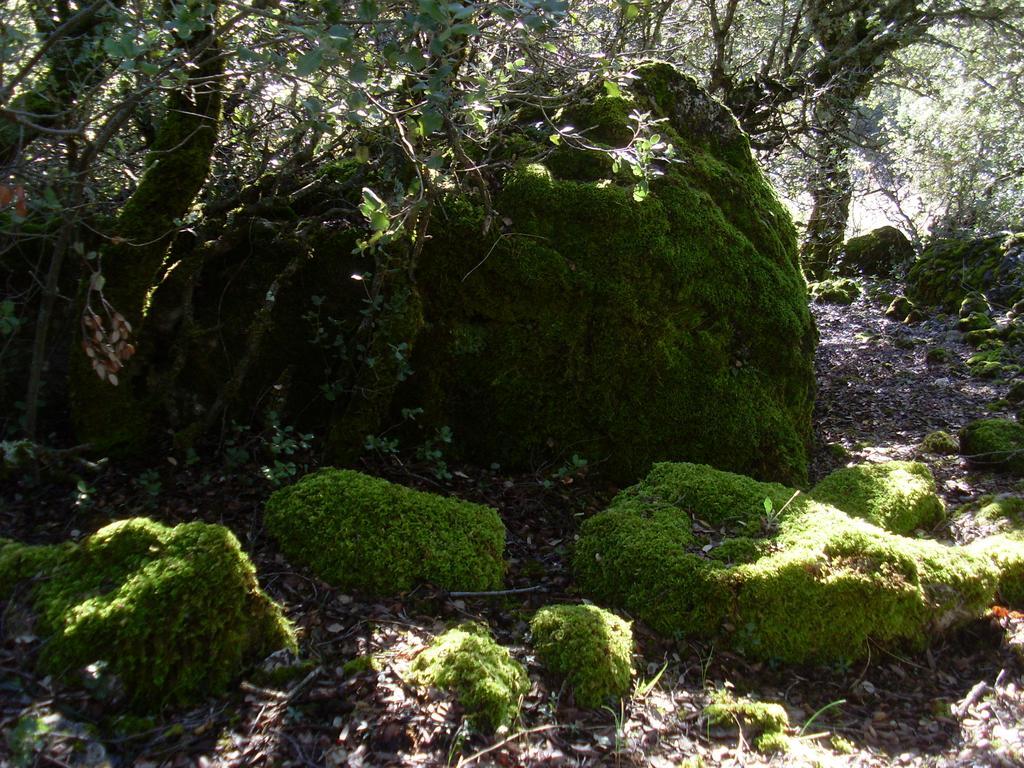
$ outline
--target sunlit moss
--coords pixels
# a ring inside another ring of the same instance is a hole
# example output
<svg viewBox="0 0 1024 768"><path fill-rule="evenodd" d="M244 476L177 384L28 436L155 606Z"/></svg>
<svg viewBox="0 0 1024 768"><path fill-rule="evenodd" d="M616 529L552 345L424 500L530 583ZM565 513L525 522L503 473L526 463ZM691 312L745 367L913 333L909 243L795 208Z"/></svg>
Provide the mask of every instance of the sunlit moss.
<svg viewBox="0 0 1024 768"><path fill-rule="evenodd" d="M517 717L521 699L529 691L529 682L524 666L513 660L507 650L495 642L486 627L476 623L467 623L443 633L415 658L410 668L409 681L423 685L429 685L454 692L473 724L485 731L512 724Z"/></svg>
<svg viewBox="0 0 1024 768"><path fill-rule="evenodd" d="M504 571L505 528L496 511L488 507L415 490L349 470L323 469L273 493L264 508L267 529L292 561L309 566L318 576L338 587L391 596L410 589L421 581L447 589L484 590L500 588Z"/></svg>
<svg viewBox="0 0 1024 768"><path fill-rule="evenodd" d="M218 693L247 666L282 647L295 647L293 631L278 607L259 588L253 566L228 528L196 522L170 528L144 518L135 518L108 525L77 545L46 548L24 547L22 564L13 571L15 580L40 577L28 592L28 602L38 616L39 633L46 638L39 663L48 673L67 674L93 664L101 673L114 675L123 688L130 704L142 710L193 703L205 694ZM17 545L7 544L0 555L5 566L17 559Z"/></svg>
<svg viewBox="0 0 1024 768"><path fill-rule="evenodd" d="M790 726L787 712L780 704L760 701L745 697L735 698L727 689L714 692L710 703L704 708L704 713L711 724L723 726L733 726L738 723L745 729L749 729L747 735L754 737L754 745L759 751L767 753L789 751L789 740L786 733Z"/></svg>
<svg viewBox="0 0 1024 768"><path fill-rule="evenodd" d="M941 512L930 478L913 464L897 463L887 471L840 472L838 481L824 484L823 497L835 495L848 511L778 485L764 484L699 465L657 464L645 481L621 493L608 509L583 523L573 563L582 590L599 601L622 607L658 631L720 640L754 657L800 662L852 659L865 656L871 643L919 646L937 633L982 615L1005 584L1016 580L1016 557L1024 557L1024 542L1000 549L998 556L973 548L961 548L895 534L870 522L870 518L901 532L935 521ZM713 559L714 549L743 538L743 558Z"/></svg>
<svg viewBox="0 0 1024 768"><path fill-rule="evenodd" d="M548 671L567 680L572 687L577 706L593 708L628 694L632 676L632 655L633 635L629 624L614 614L592 605L556 605L543 608L536 613L530 624L534 647L540 661Z"/></svg>

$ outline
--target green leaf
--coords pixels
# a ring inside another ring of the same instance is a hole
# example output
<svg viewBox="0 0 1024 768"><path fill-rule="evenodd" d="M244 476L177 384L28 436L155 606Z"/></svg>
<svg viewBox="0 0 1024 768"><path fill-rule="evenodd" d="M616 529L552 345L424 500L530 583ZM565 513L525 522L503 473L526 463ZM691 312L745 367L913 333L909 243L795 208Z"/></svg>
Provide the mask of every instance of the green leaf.
<svg viewBox="0 0 1024 768"><path fill-rule="evenodd" d="M617 83L605 80L604 87L606 92L609 97L616 98L621 97L621 90Z"/></svg>
<svg viewBox="0 0 1024 768"><path fill-rule="evenodd" d="M303 54L298 57L296 64L296 74L300 77L307 77L320 68L323 60L323 50L318 48Z"/></svg>
<svg viewBox="0 0 1024 768"><path fill-rule="evenodd" d="M367 66L362 62L358 61L353 63L353 64L349 71L349 79L354 83L360 84L365 82L369 74Z"/></svg>
<svg viewBox="0 0 1024 768"><path fill-rule="evenodd" d="M548 136L550 142L556 146L560 145L562 136L558 133L554 133Z"/></svg>

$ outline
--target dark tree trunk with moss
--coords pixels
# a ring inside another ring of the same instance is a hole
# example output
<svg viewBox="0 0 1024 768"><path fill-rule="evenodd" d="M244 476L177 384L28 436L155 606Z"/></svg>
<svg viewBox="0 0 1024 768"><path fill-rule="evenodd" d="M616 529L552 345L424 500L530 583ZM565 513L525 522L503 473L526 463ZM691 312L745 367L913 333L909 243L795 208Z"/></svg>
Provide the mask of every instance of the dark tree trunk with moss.
<svg viewBox="0 0 1024 768"><path fill-rule="evenodd" d="M131 324L136 339L142 333L148 299L180 222L194 202L208 174L220 116L223 58L210 32L189 41L196 65L187 84L171 95L141 182L118 215L108 246L100 253L100 268L104 277L103 298ZM146 390L144 358L130 361L120 374L117 387L100 380L91 369L89 361L76 344L73 354L71 389L73 414L78 437L102 450L114 449L130 451L141 447L149 437L150 397Z"/></svg>

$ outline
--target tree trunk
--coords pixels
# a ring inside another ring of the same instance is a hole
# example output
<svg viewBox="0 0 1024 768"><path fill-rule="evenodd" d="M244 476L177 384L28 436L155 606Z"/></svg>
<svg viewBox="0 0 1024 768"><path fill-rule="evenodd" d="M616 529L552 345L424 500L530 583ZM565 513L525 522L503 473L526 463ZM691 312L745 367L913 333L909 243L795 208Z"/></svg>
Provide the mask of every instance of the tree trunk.
<svg viewBox="0 0 1024 768"><path fill-rule="evenodd" d="M814 166L809 184L813 206L807 225L800 255L802 265L809 277L819 279L835 266L844 242L852 195L852 182L849 165L850 161L850 148L845 142L845 130L841 134L836 127L823 127L816 143Z"/></svg>
<svg viewBox="0 0 1024 768"><path fill-rule="evenodd" d="M148 298L180 220L187 213L206 180L220 116L223 58L212 39L212 21L208 33L192 39L188 47L195 52L195 68L187 84L168 99L167 111L147 160L147 167L137 188L120 211L108 246L100 253L100 267L104 280L101 298L90 288L85 304L102 317L107 304L130 323L135 340L142 331ZM72 410L78 437L100 449L127 452L143 448L151 440L149 420L150 410L142 359L131 360L118 374L117 386L99 379L79 346L74 346L71 377Z"/></svg>

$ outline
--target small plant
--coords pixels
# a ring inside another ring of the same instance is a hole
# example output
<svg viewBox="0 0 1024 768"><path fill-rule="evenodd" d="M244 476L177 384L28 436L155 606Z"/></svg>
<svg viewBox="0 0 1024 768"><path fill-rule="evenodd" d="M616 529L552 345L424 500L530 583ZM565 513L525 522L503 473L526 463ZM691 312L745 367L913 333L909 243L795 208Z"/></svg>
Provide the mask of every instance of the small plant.
<svg viewBox="0 0 1024 768"><path fill-rule="evenodd" d="M73 494L74 504L77 509L81 510L85 510L89 509L93 506L96 489L88 484L84 479L78 479L75 492Z"/></svg>
<svg viewBox="0 0 1024 768"><path fill-rule="evenodd" d="M148 469L137 476L134 481L135 485L147 495L147 501L148 505L152 505L159 496L162 490L162 484L158 470L154 469Z"/></svg>
<svg viewBox="0 0 1024 768"><path fill-rule="evenodd" d="M278 486L295 476L299 471L299 467L290 458L300 451L308 450L314 435L299 433L291 426L285 426L281 425L276 411L270 411L267 415L268 424L271 432L270 439L266 444L272 459L272 464L261 466L261 473L273 486Z"/></svg>
<svg viewBox="0 0 1024 768"><path fill-rule="evenodd" d="M435 435L417 448L417 458L431 464L432 472L437 479L446 481L452 479L452 475L444 458L444 447L451 445L453 436L451 429L446 425L435 431Z"/></svg>

